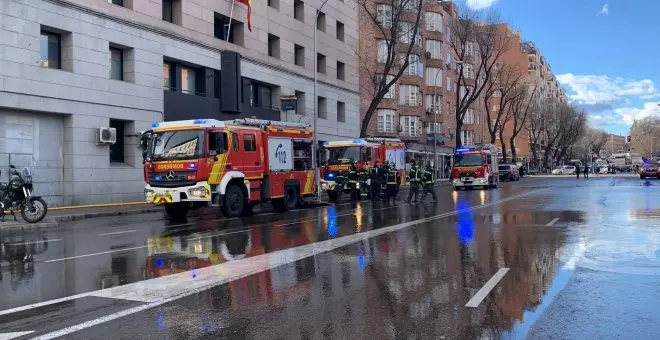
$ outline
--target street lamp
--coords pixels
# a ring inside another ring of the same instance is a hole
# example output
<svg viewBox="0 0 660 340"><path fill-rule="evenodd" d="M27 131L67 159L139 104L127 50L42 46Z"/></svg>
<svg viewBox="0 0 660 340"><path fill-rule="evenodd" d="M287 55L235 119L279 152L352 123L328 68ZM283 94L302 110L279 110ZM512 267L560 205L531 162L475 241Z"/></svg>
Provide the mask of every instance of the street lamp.
<svg viewBox="0 0 660 340"><path fill-rule="evenodd" d="M313 89L314 107L313 114L314 148L312 164L315 164L315 178L317 197L317 201L321 203L320 178L320 168L317 159L319 150L318 145L318 129L317 121L318 111L317 113L318 105L318 101L316 88L317 88L318 57L317 50L317 40L318 18L320 12L328 0L324 0L320 7L316 10L313 30L314 32L313 36L314 52L314 68Z"/></svg>

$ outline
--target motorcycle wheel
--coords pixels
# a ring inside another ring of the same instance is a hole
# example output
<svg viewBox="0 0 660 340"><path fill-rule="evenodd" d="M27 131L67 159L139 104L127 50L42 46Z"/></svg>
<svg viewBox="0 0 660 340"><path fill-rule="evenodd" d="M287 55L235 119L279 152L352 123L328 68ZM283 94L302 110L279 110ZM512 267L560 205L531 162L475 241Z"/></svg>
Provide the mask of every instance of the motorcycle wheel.
<svg viewBox="0 0 660 340"><path fill-rule="evenodd" d="M46 216L48 208L46 203L43 199L39 198L30 198L33 208L31 212L26 204L21 205L21 215L24 220L29 223L36 223L41 221Z"/></svg>

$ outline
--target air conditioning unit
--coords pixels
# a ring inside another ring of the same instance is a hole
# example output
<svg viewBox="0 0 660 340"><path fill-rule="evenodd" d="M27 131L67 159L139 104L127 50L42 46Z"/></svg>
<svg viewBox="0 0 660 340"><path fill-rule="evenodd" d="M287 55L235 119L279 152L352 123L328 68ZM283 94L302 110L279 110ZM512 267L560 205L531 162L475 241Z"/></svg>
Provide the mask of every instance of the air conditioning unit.
<svg viewBox="0 0 660 340"><path fill-rule="evenodd" d="M105 127L101 127L97 129L96 134L96 140L97 144L115 144L117 140L117 135L116 130L115 128Z"/></svg>

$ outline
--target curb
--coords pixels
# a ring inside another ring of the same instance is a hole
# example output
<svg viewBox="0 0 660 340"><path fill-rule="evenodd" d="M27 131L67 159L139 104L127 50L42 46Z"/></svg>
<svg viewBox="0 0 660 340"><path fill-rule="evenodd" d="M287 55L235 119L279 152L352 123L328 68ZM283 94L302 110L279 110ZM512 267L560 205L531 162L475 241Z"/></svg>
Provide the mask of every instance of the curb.
<svg viewBox="0 0 660 340"><path fill-rule="evenodd" d="M122 210L118 211L98 212L92 212L86 213L57 216L53 218L56 222L64 222L95 218L116 216L127 215L133 215L138 214L159 212L162 211L162 207L155 207L151 206L149 207L145 207L141 209Z"/></svg>

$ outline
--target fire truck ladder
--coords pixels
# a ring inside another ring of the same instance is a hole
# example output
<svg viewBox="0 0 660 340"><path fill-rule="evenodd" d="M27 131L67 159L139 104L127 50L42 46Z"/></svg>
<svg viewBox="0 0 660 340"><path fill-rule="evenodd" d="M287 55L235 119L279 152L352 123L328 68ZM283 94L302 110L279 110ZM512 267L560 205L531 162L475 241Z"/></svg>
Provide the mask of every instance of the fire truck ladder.
<svg viewBox="0 0 660 340"><path fill-rule="evenodd" d="M308 129L311 127L307 124L303 123L288 122L268 120L257 119L251 118L245 118L241 119L237 119L227 122L233 125L238 125L259 127L263 128L269 126L278 127L299 128Z"/></svg>
<svg viewBox="0 0 660 340"><path fill-rule="evenodd" d="M401 139L396 138L376 137L368 137L364 139L368 142L375 143L403 143Z"/></svg>

